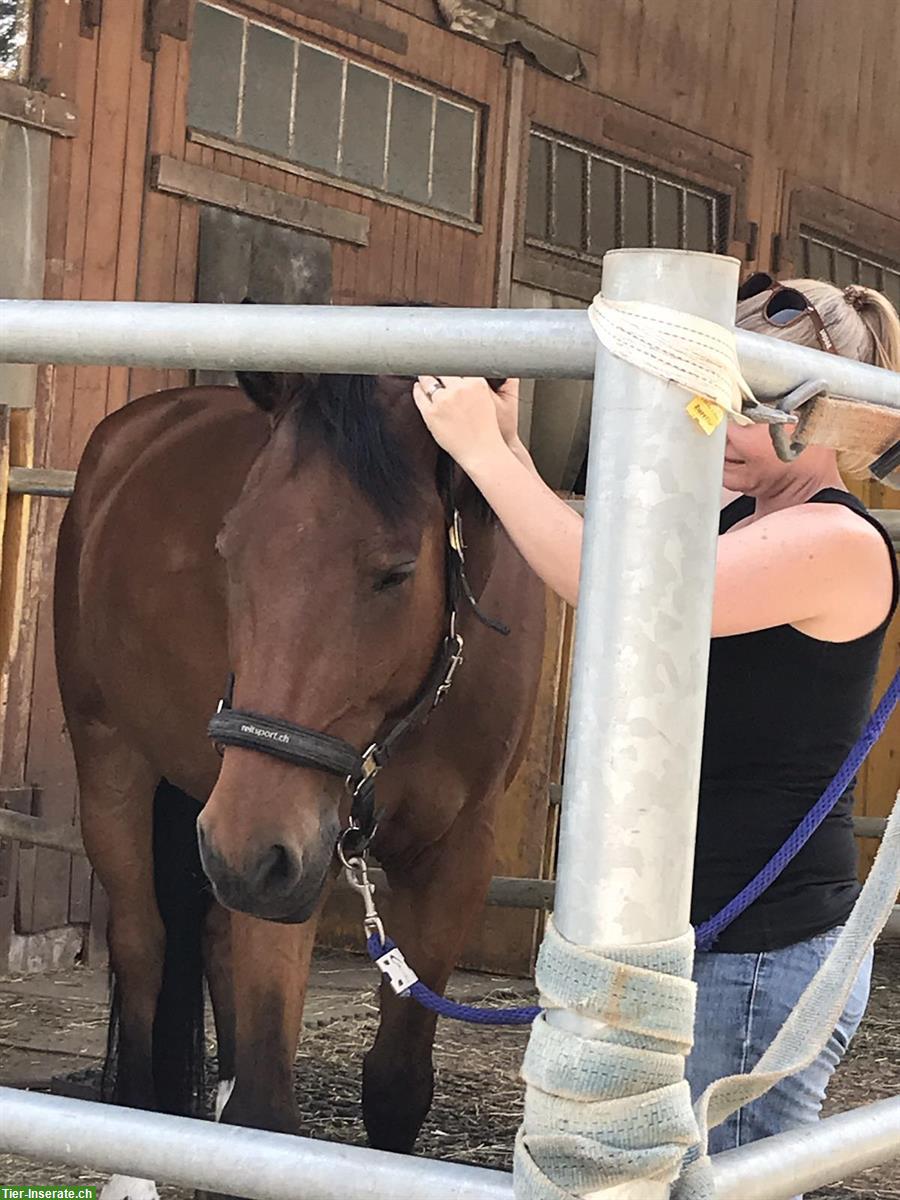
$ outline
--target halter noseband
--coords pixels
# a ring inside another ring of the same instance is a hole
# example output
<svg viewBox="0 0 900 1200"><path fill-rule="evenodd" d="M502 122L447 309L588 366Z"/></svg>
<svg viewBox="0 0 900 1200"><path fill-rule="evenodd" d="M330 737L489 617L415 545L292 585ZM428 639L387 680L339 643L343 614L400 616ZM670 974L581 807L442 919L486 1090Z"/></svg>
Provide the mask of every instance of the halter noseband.
<svg viewBox="0 0 900 1200"><path fill-rule="evenodd" d="M412 731L424 725L433 710L442 702L451 688L455 674L463 662L463 639L457 628L459 599L466 599L481 622L505 636L509 628L481 612L466 575L461 520L450 485L447 493L446 610L448 614L448 630L429 673L410 709L381 740L373 742L363 754L343 739L274 717L232 707L234 676L230 675L225 695L208 726L208 734L222 755L226 746L252 750L304 767L343 777L351 800L350 822L338 840L338 852L344 859L363 854L376 832L375 778L387 766L399 743Z"/></svg>

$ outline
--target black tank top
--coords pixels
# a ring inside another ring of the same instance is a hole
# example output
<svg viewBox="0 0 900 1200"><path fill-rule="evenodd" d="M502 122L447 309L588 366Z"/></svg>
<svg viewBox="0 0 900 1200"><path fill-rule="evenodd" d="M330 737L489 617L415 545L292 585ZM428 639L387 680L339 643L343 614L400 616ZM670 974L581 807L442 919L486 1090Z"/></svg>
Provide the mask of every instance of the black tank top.
<svg viewBox="0 0 900 1200"><path fill-rule="evenodd" d="M813 638L788 625L712 640L702 762L692 917L695 926L721 909L769 861L826 788L859 735L870 711L875 675L890 615L876 630L847 643L832 643ZM780 948L823 933L846 920L859 892L850 788L803 849L767 891L718 938L714 949L727 952L758 952ZM894 582L891 615L898 601L898 572L889 536L854 496L837 489L824 489L808 502L843 504L879 530L889 550ZM720 534L752 514L756 501L743 495L722 510Z"/></svg>

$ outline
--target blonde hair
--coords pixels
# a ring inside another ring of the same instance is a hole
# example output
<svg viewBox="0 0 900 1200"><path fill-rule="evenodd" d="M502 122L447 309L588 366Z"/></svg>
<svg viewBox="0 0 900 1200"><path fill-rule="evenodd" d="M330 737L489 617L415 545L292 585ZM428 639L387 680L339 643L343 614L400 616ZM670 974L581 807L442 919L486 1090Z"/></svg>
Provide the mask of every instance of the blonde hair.
<svg viewBox="0 0 900 1200"><path fill-rule="evenodd" d="M842 289L830 283L809 279L783 280L782 286L797 290L811 303L819 314L839 355L895 371L900 371L900 317L889 299L878 291L861 285L852 285ZM771 293L767 291L737 304L736 323L739 327L817 349L822 349L812 320L799 320L784 326L769 323L764 314L765 303ZM857 478L869 478L868 465L874 457L854 451L838 453L838 465L843 472Z"/></svg>

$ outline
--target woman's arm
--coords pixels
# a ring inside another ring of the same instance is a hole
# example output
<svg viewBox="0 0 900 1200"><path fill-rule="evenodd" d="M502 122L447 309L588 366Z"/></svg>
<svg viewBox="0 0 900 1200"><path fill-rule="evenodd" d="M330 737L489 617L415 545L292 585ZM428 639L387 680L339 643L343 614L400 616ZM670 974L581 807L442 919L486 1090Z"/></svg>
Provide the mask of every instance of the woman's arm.
<svg viewBox="0 0 900 1200"><path fill-rule="evenodd" d="M541 480L527 451L518 438L517 419L518 386L508 392L509 383L494 394L484 379L423 376L414 387L414 398L425 423L439 445L451 455L475 483L532 569L555 591L573 606L577 601L582 529L582 519Z"/></svg>
<svg viewBox="0 0 900 1200"><path fill-rule="evenodd" d="M534 475L539 476L529 452L519 436L519 406L520 380L511 378L506 380L492 393L498 425L504 441L516 458Z"/></svg>
<svg viewBox="0 0 900 1200"><path fill-rule="evenodd" d="M887 548L876 529L842 506L808 504L780 510L719 538L712 629L713 636L727 636L787 624L827 640L848 640L876 627L889 610L893 583ZM500 433L492 395L484 380L446 380L430 399L421 383L414 390L416 403L435 439L455 458L484 495L520 552L536 573L569 604L577 604L583 521L513 454Z"/></svg>
<svg viewBox="0 0 900 1200"><path fill-rule="evenodd" d="M542 481L529 458L527 466L505 444L500 443L495 452L470 461L464 469L485 497L516 547L532 568L552 589L571 605L577 605L583 525L582 517L575 512Z"/></svg>

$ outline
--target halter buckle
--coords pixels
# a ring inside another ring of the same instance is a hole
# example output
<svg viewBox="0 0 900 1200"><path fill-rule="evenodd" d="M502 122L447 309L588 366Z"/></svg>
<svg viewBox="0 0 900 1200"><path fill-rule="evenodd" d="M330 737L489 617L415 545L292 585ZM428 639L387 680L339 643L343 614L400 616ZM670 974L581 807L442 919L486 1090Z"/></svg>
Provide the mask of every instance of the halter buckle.
<svg viewBox="0 0 900 1200"><path fill-rule="evenodd" d="M461 562L465 563L465 544L463 539L462 522L461 515L458 508L454 508L452 514L452 519L448 529L448 537L449 543L452 549L458 556Z"/></svg>
<svg viewBox="0 0 900 1200"><path fill-rule="evenodd" d="M451 688L455 674L464 661L464 639L456 630L454 613L451 622L451 632L446 642L453 647L443 680L436 691L433 708L437 708L445 698Z"/></svg>
<svg viewBox="0 0 900 1200"><path fill-rule="evenodd" d="M359 794L369 781L374 779L382 769L382 764L378 762L379 743L372 743L361 757L360 774L358 778L348 774L345 780L345 785L348 792L354 798Z"/></svg>

